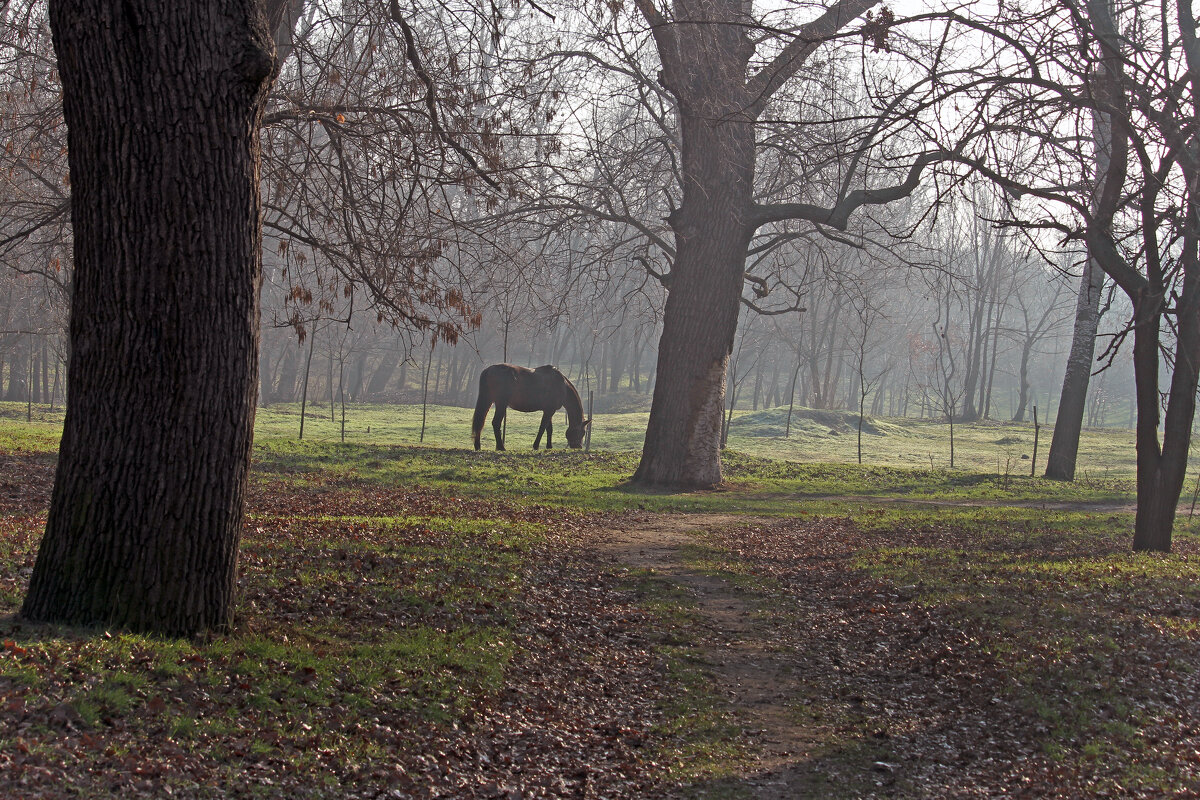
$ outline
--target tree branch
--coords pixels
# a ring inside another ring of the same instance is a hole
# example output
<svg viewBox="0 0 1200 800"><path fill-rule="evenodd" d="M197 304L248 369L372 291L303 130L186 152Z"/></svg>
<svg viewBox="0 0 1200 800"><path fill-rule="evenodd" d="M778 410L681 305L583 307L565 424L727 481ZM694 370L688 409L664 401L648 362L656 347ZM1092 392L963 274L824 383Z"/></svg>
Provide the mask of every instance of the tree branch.
<svg viewBox="0 0 1200 800"><path fill-rule="evenodd" d="M796 36L771 62L750 78L747 84L748 95L753 99L749 112L751 117L758 117L771 97L785 82L799 71L809 56L823 43L833 37L853 20L880 2L880 0L840 0L817 18L802 26ZM648 0L639 0L639 5Z"/></svg>
<svg viewBox="0 0 1200 800"><path fill-rule="evenodd" d="M0 249L20 240L29 237L38 230L51 224L70 211L70 199L63 201L58 205L47 215L19 231L0 240Z"/></svg>
<svg viewBox="0 0 1200 800"><path fill-rule="evenodd" d="M953 155L945 152L933 152L919 156L902 183L883 188L854 190L831 208L827 208L805 203L782 203L766 205L755 204L751 212L751 222L757 227L767 223L793 219L799 219L829 226L842 231L846 230L850 215L864 205L883 205L908 196L918 187L921 175L925 168L932 164L955 159Z"/></svg>
<svg viewBox="0 0 1200 800"><path fill-rule="evenodd" d="M665 288L669 290L672 275L669 270L661 273L655 270L650 261L639 254L634 254L631 258L641 264L646 271L657 280Z"/></svg>
<svg viewBox="0 0 1200 800"><path fill-rule="evenodd" d="M295 28L302 15L306 0L265 0L265 10L269 30L271 31L276 50L276 60L275 67L277 72L294 49L294 40Z"/></svg>
<svg viewBox="0 0 1200 800"><path fill-rule="evenodd" d="M469 164L473 171L493 189L500 190L502 185L483 171L474 157L443 130L440 124L434 82L422 62L416 46L414 33L404 17L397 0L388 0L391 17L401 28L405 43L406 58L426 91L425 100L432 127L439 140L452 149Z"/></svg>

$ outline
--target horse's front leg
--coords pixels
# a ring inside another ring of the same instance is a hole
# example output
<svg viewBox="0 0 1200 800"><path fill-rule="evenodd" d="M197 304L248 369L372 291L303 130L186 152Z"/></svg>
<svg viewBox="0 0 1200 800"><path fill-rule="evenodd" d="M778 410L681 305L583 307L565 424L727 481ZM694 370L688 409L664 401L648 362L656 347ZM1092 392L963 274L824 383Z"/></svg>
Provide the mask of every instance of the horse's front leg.
<svg viewBox="0 0 1200 800"><path fill-rule="evenodd" d="M550 416L542 410L541 421L541 425L538 426L538 436L533 441L533 449L536 450L541 444L541 434L550 432ZM546 450L550 450L550 435L546 436Z"/></svg>
<svg viewBox="0 0 1200 800"><path fill-rule="evenodd" d="M494 430L496 442L496 449L500 452L505 450L503 435L503 424L506 414L507 407L497 403L492 425Z"/></svg>
<svg viewBox="0 0 1200 800"><path fill-rule="evenodd" d="M551 441L550 437L551 431L551 422L552 414L544 411L543 416L533 447L536 451L539 447L543 433L546 433L546 445L547 449L551 449Z"/></svg>

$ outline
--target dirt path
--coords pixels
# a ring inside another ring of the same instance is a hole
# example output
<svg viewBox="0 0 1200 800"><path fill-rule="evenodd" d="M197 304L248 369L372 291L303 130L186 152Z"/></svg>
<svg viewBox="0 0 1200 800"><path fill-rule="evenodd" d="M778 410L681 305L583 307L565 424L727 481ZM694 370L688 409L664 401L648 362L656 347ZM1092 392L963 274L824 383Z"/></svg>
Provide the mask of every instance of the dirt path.
<svg viewBox="0 0 1200 800"><path fill-rule="evenodd" d="M733 531L752 526L789 526L783 518L728 514L635 512L614 517L589 531L600 557L627 569L647 571L689 594L696 620L687 624L686 648L711 679L713 692L726 700L754 760L733 778L703 781L683 787L685 797L746 797L768 800L857 796L891 796L897 792L897 780L909 780L904 767L891 757L890 730L893 724L906 744L913 740L937 756L936 747L947 747L946 720L964 715L955 710L932 712L928 742L896 720L929 722L922 717L904 716L872 722L887 698L858 696L859 689L837 696L828 704L865 717L867 724L858 726L883 742L870 741L856 751L836 722L815 723L806 707L816 686L823 692L839 680L814 682L814 669L823 669L820 655L811 648L838 644L837 635L807 639L799 632L828 621L824 601L810 603L801 594L788 630L780 629L771 597L722 577L718 569L698 567L696 546L706 546L704 531ZM907 657L909 646L933 629L927 620L913 639L907 611L889 616L859 616L871 652L848 646L830 659L834 664L870 664L901 691L920 688L914 697L941 697L924 683L925 673ZM1136 508L1117 502L1014 501L860 497L845 495L818 498L849 503L889 503L958 507L1022 507L1100 513L1132 513ZM879 663L875 647L900 658L904 669ZM853 589L838 601L852 608L860 608ZM762 533L751 530L741 541L753 543ZM876 603L872 588L857 599ZM903 609L906 599L891 597L887 601ZM948 648L952 637L937 630Z"/></svg>
<svg viewBox="0 0 1200 800"><path fill-rule="evenodd" d="M752 797L766 800L811 797L824 778L799 765L810 763L809 752L817 741L812 731L797 723L785 700L795 695L794 686L800 675L788 653L775 646L769 629L754 620L757 609L744 593L722 579L686 567L682 551L686 546L698 544L694 533L707 529L771 522L768 518L713 514L639 514L621 518L612 525L598 531L600 554L630 569L651 570L685 588L692 594L706 636L694 643L716 684L717 693L724 696L735 710L738 721L759 754L753 769L737 783Z"/></svg>

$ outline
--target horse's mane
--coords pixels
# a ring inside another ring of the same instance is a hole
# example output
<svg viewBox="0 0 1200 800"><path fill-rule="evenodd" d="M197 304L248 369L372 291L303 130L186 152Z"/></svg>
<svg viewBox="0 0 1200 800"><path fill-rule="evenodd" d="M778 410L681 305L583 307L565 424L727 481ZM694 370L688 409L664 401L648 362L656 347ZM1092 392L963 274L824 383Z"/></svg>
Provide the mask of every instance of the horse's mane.
<svg viewBox="0 0 1200 800"><path fill-rule="evenodd" d="M552 370L562 378L567 395L564 407L567 413L569 425L578 427L582 425L584 420L583 407L581 397L578 391L571 381L564 375L552 366L547 365L543 367L538 370L547 369Z"/></svg>

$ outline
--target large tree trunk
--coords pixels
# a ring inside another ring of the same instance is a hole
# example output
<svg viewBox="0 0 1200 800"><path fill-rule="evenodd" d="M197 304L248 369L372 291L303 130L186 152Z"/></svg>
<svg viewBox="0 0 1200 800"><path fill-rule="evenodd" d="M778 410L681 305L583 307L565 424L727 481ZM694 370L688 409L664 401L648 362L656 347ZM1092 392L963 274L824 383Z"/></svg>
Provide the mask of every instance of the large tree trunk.
<svg viewBox="0 0 1200 800"><path fill-rule="evenodd" d="M1072 345L1065 371L1061 395L1044 477L1061 480L1073 480L1094 355L1095 342L1100 316L1100 300L1105 274L1093 253L1089 253L1078 295ZM1096 161L1096 186L1102 186L1107 179L1114 142L1112 121L1104 114L1094 113L1092 134ZM1111 25L1111 3L1107 3L1103 20L1097 20L1098 25ZM1101 9L1089 7L1093 16Z"/></svg>
<svg viewBox="0 0 1200 800"><path fill-rule="evenodd" d="M665 313L650 416L641 462L633 480L644 484L695 487L713 486L722 480L719 450L726 368L736 330L743 265L749 234L730 220L719 228L700 226L690 235L682 234Z"/></svg>
<svg viewBox="0 0 1200 800"><path fill-rule="evenodd" d="M1081 283L1077 304L1072 344L1066 367L1053 435L1048 457L1045 478L1073 481L1094 354L1095 341L1100 317L1099 306L1105 272L1090 258Z"/></svg>
<svg viewBox="0 0 1200 800"><path fill-rule="evenodd" d="M1156 260L1152 260L1148 268L1149 286L1131 298L1134 305L1134 367L1137 404L1136 442L1137 458L1137 505L1133 549L1169 552L1176 509L1185 477L1195 412L1197 387L1200 380L1200 202L1194 193L1200 186L1200 182L1193 181L1185 205L1183 232L1177 258L1183 275L1182 293L1175 301L1177 329L1168 400L1160 447L1158 426L1160 402L1159 385L1161 338L1159 329L1167 296Z"/></svg>
<svg viewBox="0 0 1200 800"><path fill-rule="evenodd" d="M1197 276L1186 275L1184 295L1180 302L1179 327L1176 354L1161 447L1159 441L1159 336L1160 302L1157 298L1144 297L1135 302L1135 328L1134 361L1137 401L1136 445L1137 459L1137 505L1133 549L1170 552L1175 514L1186 473L1191 427L1194 417L1200 360L1200 321L1197 317L1197 289L1186 286L1197 281Z"/></svg>
<svg viewBox="0 0 1200 800"><path fill-rule="evenodd" d="M677 2L676 15L706 23L688 27L688 48L664 55L663 81L677 98L681 137L682 203L668 218L677 242L659 348L653 400L642 457L633 480L641 484L704 487L721 482L720 440L726 369L737 326L746 253L753 230L750 217L755 156L755 133L745 86L746 65L754 49L743 26L737 24L736 3L720 3L716 13L706 2Z"/></svg>
<svg viewBox="0 0 1200 800"><path fill-rule="evenodd" d="M645 485L710 486L721 481L720 442L725 373L737 326L747 249L755 228L768 221L752 198L755 163L755 120L765 109L767 99L798 71L822 40L833 36L877 0L839 0L810 22L766 66L750 77L748 67L756 49L750 33L755 27L749 0L674 0L670 19L659 11L652 0L634 0L651 27L662 65L659 81L676 99L681 147L681 203L667 218L676 242L654 382L654 394L642 457L633 481ZM835 218L831 213L820 215L823 223ZM798 212L790 208L782 218L792 218Z"/></svg>
<svg viewBox="0 0 1200 800"><path fill-rule="evenodd" d="M127 0L123 3L52 0L50 10L68 128L75 266L71 324L72 361L65 423L49 517L22 612L29 619L104 625L181 635L230 626L237 554L252 436L256 383L261 257L258 131L275 52L261 10L254 0L179 3L168 0Z"/></svg>

